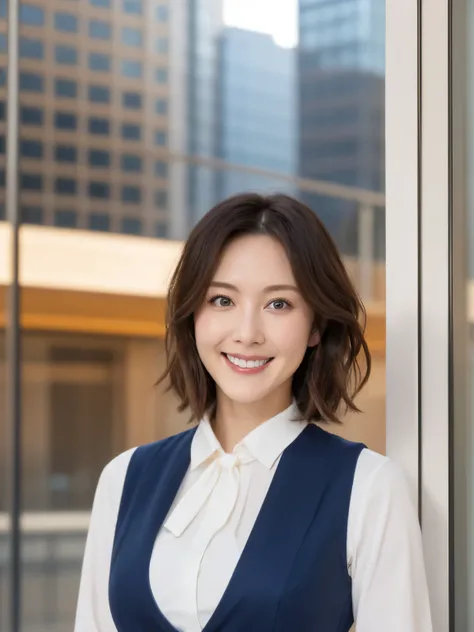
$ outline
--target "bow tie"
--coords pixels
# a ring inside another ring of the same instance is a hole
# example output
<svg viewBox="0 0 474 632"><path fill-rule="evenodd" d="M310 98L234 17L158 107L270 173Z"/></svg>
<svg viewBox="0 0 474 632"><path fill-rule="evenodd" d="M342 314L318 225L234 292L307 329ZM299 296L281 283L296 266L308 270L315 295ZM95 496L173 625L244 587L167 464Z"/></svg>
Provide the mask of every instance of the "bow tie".
<svg viewBox="0 0 474 632"><path fill-rule="evenodd" d="M236 503L239 490L241 466L256 460L244 446L238 446L238 453L227 454L217 451L210 457L209 463L196 481L172 510L165 522L164 526L176 537L180 537L207 503L208 508L201 528L210 535L218 532L227 522L231 515Z"/></svg>

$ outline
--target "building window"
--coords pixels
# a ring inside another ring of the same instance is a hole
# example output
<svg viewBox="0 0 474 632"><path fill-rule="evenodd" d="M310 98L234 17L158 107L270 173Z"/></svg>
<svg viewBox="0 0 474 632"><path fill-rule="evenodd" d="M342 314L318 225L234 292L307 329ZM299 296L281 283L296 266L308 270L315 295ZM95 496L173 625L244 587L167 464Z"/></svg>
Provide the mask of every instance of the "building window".
<svg viewBox="0 0 474 632"><path fill-rule="evenodd" d="M24 190L41 191L43 187L43 179L42 175L38 174L32 174L24 173L20 175L20 188Z"/></svg>
<svg viewBox="0 0 474 632"><path fill-rule="evenodd" d="M167 191L163 190L156 190L154 196L155 206L159 208L166 208L168 205L168 196Z"/></svg>
<svg viewBox="0 0 474 632"><path fill-rule="evenodd" d="M142 109L142 96L140 93L132 92L125 92L123 95L123 107L129 109Z"/></svg>
<svg viewBox="0 0 474 632"><path fill-rule="evenodd" d="M109 72L111 63L109 55L100 53L89 53L88 64L90 70L101 72Z"/></svg>
<svg viewBox="0 0 474 632"><path fill-rule="evenodd" d="M122 138L125 140L141 140L141 128L139 125L127 123L123 123L122 126Z"/></svg>
<svg viewBox="0 0 474 632"><path fill-rule="evenodd" d="M130 78L140 78L142 75L142 62L135 60L122 60L122 66L121 64L122 72L122 76Z"/></svg>
<svg viewBox="0 0 474 632"><path fill-rule="evenodd" d="M23 3L20 3L20 22L24 24L36 26L44 26L44 10L40 7Z"/></svg>
<svg viewBox="0 0 474 632"><path fill-rule="evenodd" d="M158 5L156 8L156 17L157 21L162 22L167 22L169 18L169 14L168 7L167 5Z"/></svg>
<svg viewBox="0 0 474 632"><path fill-rule="evenodd" d="M123 154L121 158L121 166L123 171L132 172L142 172L142 159L140 156L132 154Z"/></svg>
<svg viewBox="0 0 474 632"><path fill-rule="evenodd" d="M142 30L138 29L129 27L123 27L122 32L122 43L125 45L135 47L141 47L143 42Z"/></svg>
<svg viewBox="0 0 474 632"><path fill-rule="evenodd" d="M21 123L25 125L40 126L44 125L44 113L41 108L25 106L21 106L20 111L20 117Z"/></svg>
<svg viewBox="0 0 474 632"><path fill-rule="evenodd" d="M77 116L72 113L59 112L55 112L55 127L58 129L69 130L73 130L77 129Z"/></svg>
<svg viewBox="0 0 474 632"><path fill-rule="evenodd" d="M168 42L168 38L162 37L157 37L155 41L155 52L158 54L165 54L168 52L169 46Z"/></svg>
<svg viewBox="0 0 474 632"><path fill-rule="evenodd" d="M99 182L90 182L88 190L89 197L93 198L106 199L110 198L110 185L105 182Z"/></svg>
<svg viewBox="0 0 474 632"><path fill-rule="evenodd" d="M91 134L102 135L110 135L110 123L109 119L103 118L93 117L89 117L89 131Z"/></svg>
<svg viewBox="0 0 474 632"><path fill-rule="evenodd" d="M30 72L20 72L19 85L21 91L30 92L44 92L44 77L36 73Z"/></svg>
<svg viewBox="0 0 474 632"><path fill-rule="evenodd" d="M167 83L168 79L168 72L166 68L156 68L155 71L155 78L157 83Z"/></svg>
<svg viewBox="0 0 474 632"><path fill-rule="evenodd" d="M70 210L57 210L55 213L54 222L55 226L60 227L69 228L73 228L77 226L77 212Z"/></svg>
<svg viewBox="0 0 474 632"><path fill-rule="evenodd" d="M7 52L7 45L8 47L7 39L7 35L4 33L0 33L0 53L3 53ZM20 50L20 54L21 56L21 52Z"/></svg>
<svg viewBox="0 0 474 632"><path fill-rule="evenodd" d="M6 137L3 135L1 135L0 138L0 153L1 155L5 155L6 151Z"/></svg>
<svg viewBox="0 0 474 632"><path fill-rule="evenodd" d="M167 142L167 133L164 131L160 130L156 130L155 133L155 144L159 146L165 146Z"/></svg>
<svg viewBox="0 0 474 632"><path fill-rule="evenodd" d="M65 45L56 45L55 50L55 59L58 64L69 65L76 65L78 60L77 48Z"/></svg>
<svg viewBox="0 0 474 632"><path fill-rule="evenodd" d="M70 32L75 33L78 29L78 21L76 16L72 14L66 13L55 13L54 23L56 30L66 32Z"/></svg>
<svg viewBox="0 0 474 632"><path fill-rule="evenodd" d="M20 142L20 156L27 158L41 159L43 156L43 146L41 142L27 139L21 139Z"/></svg>
<svg viewBox="0 0 474 632"><path fill-rule="evenodd" d="M121 197L123 202L136 204L141 202L141 191L140 187L131 185L124 185L122 189Z"/></svg>
<svg viewBox="0 0 474 632"><path fill-rule="evenodd" d="M124 12L131 14L136 14L141 15L142 13L142 0L123 0L123 8Z"/></svg>
<svg viewBox="0 0 474 632"><path fill-rule="evenodd" d="M122 233L132 235L140 235L142 232L142 224L141 220L134 218L122 218Z"/></svg>
<svg viewBox="0 0 474 632"><path fill-rule="evenodd" d="M89 217L89 229L97 231L110 231L110 218L108 215L101 213L91 213Z"/></svg>
<svg viewBox="0 0 474 632"><path fill-rule="evenodd" d="M109 103L111 98L110 92L110 88L104 86L90 85L88 92L89 97L89 101L99 103Z"/></svg>
<svg viewBox="0 0 474 632"><path fill-rule="evenodd" d="M60 195L75 195L77 191L77 184L75 179L70 178L58 177L55 181L55 192Z"/></svg>
<svg viewBox="0 0 474 632"><path fill-rule="evenodd" d="M111 157L109 151L102 150L98 150L90 149L88 155L88 159L89 165L93 167L97 167L106 168L110 166L111 162Z"/></svg>
<svg viewBox="0 0 474 632"><path fill-rule="evenodd" d="M22 223L29 224L34 224L41 225L43 222L43 208L36 206L22 206L20 209L20 214Z"/></svg>
<svg viewBox="0 0 474 632"><path fill-rule="evenodd" d="M165 222L157 222L155 225L155 236L158 238L164 238L164 239L168 238L168 224Z"/></svg>
<svg viewBox="0 0 474 632"><path fill-rule="evenodd" d="M107 40L111 38L111 27L110 23L100 20L89 20L89 37L96 39L102 39Z"/></svg>
<svg viewBox="0 0 474 632"><path fill-rule="evenodd" d="M73 80L63 79L55 79L55 92L56 96L70 98L76 98L78 93L77 86L77 82Z"/></svg>
<svg viewBox="0 0 474 632"><path fill-rule="evenodd" d="M19 46L19 54L21 58L44 59L44 45L41 40L22 37L21 36Z"/></svg>
<svg viewBox="0 0 474 632"><path fill-rule="evenodd" d="M156 99L155 104L155 113L158 114L162 115L166 115L168 111L168 104L166 100L162 99Z"/></svg>
<svg viewBox="0 0 474 632"><path fill-rule="evenodd" d="M5 120L5 118L6 106L4 101L0 101L0 120Z"/></svg>
<svg viewBox="0 0 474 632"><path fill-rule="evenodd" d="M55 145L55 160L59 162L73 163L77 163L77 147L70 145Z"/></svg>
<svg viewBox="0 0 474 632"><path fill-rule="evenodd" d="M90 0L90 4L93 6L104 8L110 8L111 4L111 0Z"/></svg>
<svg viewBox="0 0 474 632"><path fill-rule="evenodd" d="M155 176L161 178L166 178L168 175L168 163L164 161L160 160L156 160L155 163L154 168Z"/></svg>

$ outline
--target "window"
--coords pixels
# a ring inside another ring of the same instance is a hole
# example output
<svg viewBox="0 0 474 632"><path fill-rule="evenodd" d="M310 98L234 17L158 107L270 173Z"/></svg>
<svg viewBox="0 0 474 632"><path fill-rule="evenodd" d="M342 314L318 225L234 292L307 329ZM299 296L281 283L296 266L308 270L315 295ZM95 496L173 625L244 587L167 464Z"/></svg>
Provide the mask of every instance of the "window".
<svg viewBox="0 0 474 632"><path fill-rule="evenodd" d="M55 92L56 96L64 97L69 98L77 98L77 82L73 80L63 79L55 79Z"/></svg>
<svg viewBox="0 0 474 632"><path fill-rule="evenodd" d="M57 31L72 32L77 32L78 28L78 21L76 16L72 14L66 13L61 13L57 12L59 13L55 13L54 22L55 27Z"/></svg>
<svg viewBox="0 0 474 632"><path fill-rule="evenodd" d="M105 8L110 8L111 4L111 0L90 0L90 4L93 6Z"/></svg>
<svg viewBox="0 0 474 632"><path fill-rule="evenodd" d="M8 43L7 42L7 35L4 33L0 33L0 52L2 53L7 52ZM21 54L21 49L20 51L20 56Z"/></svg>
<svg viewBox="0 0 474 632"><path fill-rule="evenodd" d="M122 126L122 138L126 140L141 140L141 128L139 125L127 123L123 123Z"/></svg>
<svg viewBox="0 0 474 632"><path fill-rule="evenodd" d="M38 191L42 190L43 186L43 180L42 175L38 174L32 174L24 173L20 175L20 188L26 190L33 190Z"/></svg>
<svg viewBox="0 0 474 632"><path fill-rule="evenodd" d="M140 235L142 232L142 224L141 220L134 218L122 218L122 232L125 234L136 235Z"/></svg>
<svg viewBox="0 0 474 632"><path fill-rule="evenodd" d="M101 213L91 213L89 217L89 229L97 231L110 231L110 219L108 215Z"/></svg>
<svg viewBox="0 0 474 632"><path fill-rule="evenodd" d="M60 195L75 195L77 191L77 184L75 179L70 178L58 177L55 181L55 192Z"/></svg>
<svg viewBox="0 0 474 632"><path fill-rule="evenodd" d="M88 191L89 197L93 198L106 199L110 198L110 185L105 182L100 182L94 181L96 182L90 182Z"/></svg>
<svg viewBox="0 0 474 632"><path fill-rule="evenodd" d="M168 72L166 68L156 68L155 73L155 78L157 83L166 83L168 80Z"/></svg>
<svg viewBox="0 0 474 632"><path fill-rule="evenodd" d="M168 110L168 104L166 100L162 99L156 99L155 104L155 113L158 114L162 115L166 115Z"/></svg>
<svg viewBox="0 0 474 632"><path fill-rule="evenodd" d="M88 90L89 98L90 102L103 103L109 103L111 97L109 88L104 86L90 85Z"/></svg>
<svg viewBox="0 0 474 632"><path fill-rule="evenodd" d="M88 64L90 70L102 72L110 72L110 56L105 54L99 53L89 53Z"/></svg>
<svg viewBox="0 0 474 632"><path fill-rule="evenodd" d="M141 203L141 191L140 187L131 185L124 185L122 188L122 192L121 197L123 202L132 203Z"/></svg>
<svg viewBox="0 0 474 632"><path fill-rule="evenodd" d="M164 5L160 5L156 7L156 17L157 21L162 22L167 22L169 17L169 15L168 6Z"/></svg>
<svg viewBox="0 0 474 632"><path fill-rule="evenodd" d="M122 170L130 172L142 172L142 159L140 156L132 154L123 154L121 160L121 164Z"/></svg>
<svg viewBox="0 0 474 632"><path fill-rule="evenodd" d="M123 8L124 12L131 14L136 14L140 15L142 12L142 0L123 0Z"/></svg>
<svg viewBox="0 0 474 632"><path fill-rule="evenodd" d="M58 64L69 65L76 65L78 60L77 50L75 47L64 45L56 45L55 50L55 59Z"/></svg>
<svg viewBox="0 0 474 632"><path fill-rule="evenodd" d="M111 27L110 23L100 20L89 20L89 35L91 38L107 40L111 38Z"/></svg>
<svg viewBox="0 0 474 632"><path fill-rule="evenodd" d="M20 72L19 85L21 91L32 92L44 92L44 78L40 75L36 73L30 72L25 72Z"/></svg>
<svg viewBox="0 0 474 632"><path fill-rule="evenodd" d="M155 236L158 238L167 238L168 236L168 224L165 222L157 222L155 225Z"/></svg>
<svg viewBox="0 0 474 632"><path fill-rule="evenodd" d="M20 214L22 223L31 224L43 224L43 208L36 206L22 206L20 209Z"/></svg>
<svg viewBox="0 0 474 632"><path fill-rule="evenodd" d="M155 144L159 146L165 146L167 141L167 135L165 131L160 130L156 130L155 133Z"/></svg>
<svg viewBox="0 0 474 632"><path fill-rule="evenodd" d="M43 157L43 146L41 142L27 139L21 139L20 142L20 154L22 157L39 159Z"/></svg>
<svg viewBox="0 0 474 632"><path fill-rule="evenodd" d="M156 160L155 163L154 167L155 175L156 177L165 178L168 176L168 163L164 161L160 160Z"/></svg>
<svg viewBox="0 0 474 632"><path fill-rule="evenodd" d="M138 47L142 46L143 39L142 35L142 31L139 29L128 27L123 27L122 32L122 44L129 46Z"/></svg>
<svg viewBox="0 0 474 632"><path fill-rule="evenodd" d="M104 135L110 135L110 123L109 119L103 118L93 117L89 117L89 131L91 134Z"/></svg>
<svg viewBox="0 0 474 632"><path fill-rule="evenodd" d="M131 60L122 60L122 75L125 77L134 78L138 78L142 76L142 65L141 61Z"/></svg>
<svg viewBox="0 0 474 632"><path fill-rule="evenodd" d="M59 162L73 163L77 162L77 147L70 145L55 145L55 160Z"/></svg>
<svg viewBox="0 0 474 632"><path fill-rule="evenodd" d="M44 45L41 40L22 37L21 36L19 44L19 54L21 58L44 59Z"/></svg>
<svg viewBox="0 0 474 632"><path fill-rule="evenodd" d="M158 37L155 41L155 52L158 54L166 54L168 51L169 46L168 43L168 38L162 37Z"/></svg>
<svg viewBox="0 0 474 632"><path fill-rule="evenodd" d="M44 26L44 10L40 7L23 3L20 3L20 22L24 24L36 26Z"/></svg>
<svg viewBox="0 0 474 632"><path fill-rule="evenodd" d="M0 101L0 120L5 120L5 116L6 108L5 103L4 101Z"/></svg>
<svg viewBox="0 0 474 632"><path fill-rule="evenodd" d="M72 210L57 210L55 213L54 222L55 226L60 227L69 228L73 228L77 226L77 213Z"/></svg>
<svg viewBox="0 0 474 632"><path fill-rule="evenodd" d="M99 150L89 149L88 159L89 165L93 167L109 167L111 162L110 152L103 150Z"/></svg>
<svg viewBox="0 0 474 632"><path fill-rule="evenodd" d="M21 106L20 111L20 120L22 124L27 125L42 126L44 123L44 113L41 108L25 106Z"/></svg>
<svg viewBox="0 0 474 632"><path fill-rule="evenodd" d="M159 208L166 208L168 204L168 196L167 191L163 190L156 190L154 196L155 206Z"/></svg>
<svg viewBox="0 0 474 632"><path fill-rule="evenodd" d="M69 130L73 130L77 129L77 116L72 113L59 112L55 112L55 127L58 129Z"/></svg>
<svg viewBox="0 0 474 632"><path fill-rule="evenodd" d="M132 92L125 92L123 95L123 107L129 109L142 109L142 96L140 93Z"/></svg>

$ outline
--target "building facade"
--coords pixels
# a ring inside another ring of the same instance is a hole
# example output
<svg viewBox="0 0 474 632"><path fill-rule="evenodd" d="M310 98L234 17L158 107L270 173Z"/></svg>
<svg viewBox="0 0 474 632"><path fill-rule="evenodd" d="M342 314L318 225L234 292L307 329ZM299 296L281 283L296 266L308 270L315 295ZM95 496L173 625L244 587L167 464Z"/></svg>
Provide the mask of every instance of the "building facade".
<svg viewBox="0 0 474 632"><path fill-rule="evenodd" d="M219 48L219 78L218 155L226 162L295 177L297 168L297 114L296 87L296 49L279 47L269 35L235 28L226 28L222 35ZM262 175L232 171L222 171L218 178L218 197L222 198L243 190L266 191L277 190L295 194L295 186Z"/></svg>
<svg viewBox="0 0 474 632"><path fill-rule="evenodd" d="M376 191L384 191L385 153L384 128L384 62L385 0L356 0L329 2L318 0L299 0L299 29L300 41L298 59L299 85L299 172L301 176ZM325 197L303 194L309 203L320 214L341 248L347 253L356 253L358 244L358 208L346 202ZM376 226L375 248L379 256L383 256L384 229L382 223ZM384 219L380 212L377 216L379 222Z"/></svg>

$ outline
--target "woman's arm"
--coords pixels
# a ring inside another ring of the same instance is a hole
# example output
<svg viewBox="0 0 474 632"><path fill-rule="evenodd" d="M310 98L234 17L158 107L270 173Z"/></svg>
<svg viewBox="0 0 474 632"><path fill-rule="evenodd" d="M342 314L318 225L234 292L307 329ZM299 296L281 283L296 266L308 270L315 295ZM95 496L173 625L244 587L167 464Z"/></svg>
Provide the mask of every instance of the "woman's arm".
<svg viewBox="0 0 474 632"><path fill-rule="evenodd" d="M389 459L369 452L365 456L365 464L361 463L361 472L366 479L355 508L351 509L353 521L353 533L350 545L352 555L350 571L352 578L353 606L357 632L432 632L432 626L420 531L416 510L411 499L406 481L400 469Z"/></svg>
<svg viewBox="0 0 474 632"><path fill-rule="evenodd" d="M86 544L81 577L75 625L74 632L117 632L110 610L108 592L110 564L117 518L124 481L131 456L134 450L132 449L118 456L105 467L100 477L96 490Z"/></svg>

